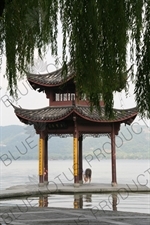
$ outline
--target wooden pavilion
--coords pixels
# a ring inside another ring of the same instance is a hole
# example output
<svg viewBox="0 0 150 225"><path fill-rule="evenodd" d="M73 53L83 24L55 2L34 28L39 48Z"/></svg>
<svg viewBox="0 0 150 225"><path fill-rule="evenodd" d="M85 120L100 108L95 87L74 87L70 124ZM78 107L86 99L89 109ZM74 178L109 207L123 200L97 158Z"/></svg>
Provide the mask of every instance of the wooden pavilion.
<svg viewBox="0 0 150 225"><path fill-rule="evenodd" d="M101 109L101 113L95 109L91 112L90 105L85 96L81 99L79 99L76 91L76 87L74 79L75 72L70 64L69 66L67 75L65 79L62 76L62 68L53 72L46 74L41 75L39 74L28 74L27 78L30 84L34 90L45 92L46 96L49 100L49 106L44 108L32 110L15 107L14 108L15 113L22 123L33 125L36 132L39 136L39 184L48 183L48 140L49 135L54 136L58 135L59 136L64 135L69 136L73 136L73 158L74 180L74 185L77 186L82 182L82 146L83 136L88 134L92 136L103 135L109 135L111 142L111 155L112 175L112 179L111 183L113 187L117 184L116 171L116 161L115 138L119 131L121 123L124 123L130 125L133 121L137 115L138 111L136 107L129 109L114 109L114 119L109 119L105 116L104 109L104 105L103 101L100 101ZM47 171L45 175L44 170Z"/></svg>

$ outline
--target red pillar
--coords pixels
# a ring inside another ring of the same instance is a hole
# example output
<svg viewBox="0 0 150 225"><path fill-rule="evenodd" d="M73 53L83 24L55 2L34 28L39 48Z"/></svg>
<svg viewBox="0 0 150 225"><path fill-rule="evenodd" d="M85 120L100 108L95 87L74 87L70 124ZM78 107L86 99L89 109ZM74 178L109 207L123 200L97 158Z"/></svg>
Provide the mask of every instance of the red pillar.
<svg viewBox="0 0 150 225"><path fill-rule="evenodd" d="M45 147L44 151L45 149L44 160L44 183L47 184L48 184L48 135L46 135L45 140Z"/></svg>
<svg viewBox="0 0 150 225"><path fill-rule="evenodd" d="M111 139L111 156L112 170L112 186L116 186L117 185L116 172L116 156L115 141L115 134L114 123L112 124Z"/></svg>
<svg viewBox="0 0 150 225"><path fill-rule="evenodd" d="M79 183L82 184L83 182L83 167L82 152L82 145L83 137L81 134L79 137Z"/></svg>

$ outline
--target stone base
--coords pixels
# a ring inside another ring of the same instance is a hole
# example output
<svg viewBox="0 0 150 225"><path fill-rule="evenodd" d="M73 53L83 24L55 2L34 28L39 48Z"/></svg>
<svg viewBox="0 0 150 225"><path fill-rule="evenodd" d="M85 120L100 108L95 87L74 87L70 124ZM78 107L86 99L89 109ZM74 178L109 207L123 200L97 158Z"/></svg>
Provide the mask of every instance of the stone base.
<svg viewBox="0 0 150 225"><path fill-rule="evenodd" d="M80 183L74 183L74 187L79 187L80 185Z"/></svg>
<svg viewBox="0 0 150 225"><path fill-rule="evenodd" d="M81 181L80 179L79 184L82 185L83 183L82 179Z"/></svg>
<svg viewBox="0 0 150 225"><path fill-rule="evenodd" d="M116 187L117 185L117 183L116 182L112 182L111 185L112 187Z"/></svg>
<svg viewBox="0 0 150 225"><path fill-rule="evenodd" d="M44 187L46 185L43 183L39 183L38 186L40 187Z"/></svg>
<svg viewBox="0 0 150 225"><path fill-rule="evenodd" d="M46 187L49 183L49 181L44 181L44 185L46 185Z"/></svg>

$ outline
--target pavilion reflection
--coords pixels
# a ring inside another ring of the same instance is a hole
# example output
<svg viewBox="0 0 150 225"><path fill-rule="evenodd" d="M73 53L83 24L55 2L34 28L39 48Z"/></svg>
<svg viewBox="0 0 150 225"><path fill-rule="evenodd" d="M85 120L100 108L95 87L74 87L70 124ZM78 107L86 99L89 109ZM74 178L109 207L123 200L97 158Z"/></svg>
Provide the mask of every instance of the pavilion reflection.
<svg viewBox="0 0 150 225"><path fill-rule="evenodd" d="M95 205L92 205L92 194L85 194L87 195L81 194L75 194L74 197L74 209L79 209L87 207L92 207ZM113 193L109 195L108 194L109 203L111 206L113 211L117 211L118 200L117 193ZM107 198L106 196L105 202L107 202Z"/></svg>
<svg viewBox="0 0 150 225"><path fill-rule="evenodd" d="M96 204L92 203L92 194L88 193L90 194L74 194L73 199L73 205L74 209L80 209L88 207L92 208ZM101 198L100 201L108 202L109 205L113 211L117 211L118 199L117 193L112 193L108 195L108 196L109 197L105 196L106 198L102 200ZM39 196L39 202L38 206L41 207L49 207L50 197L49 195L41 195L43 196ZM93 193L93 198L95 198L94 194ZM102 196L104 195L100 195L100 197ZM103 208L100 209L103 210ZM70 197L71 199L71 196Z"/></svg>
<svg viewBox="0 0 150 225"><path fill-rule="evenodd" d="M83 208L84 204L87 208L88 207L92 206L92 194L85 194L87 195L81 194L75 194L74 197L74 207L75 209L79 209Z"/></svg>
<svg viewBox="0 0 150 225"><path fill-rule="evenodd" d="M83 195L81 194L75 194L74 197L74 209L78 209L83 208Z"/></svg>
<svg viewBox="0 0 150 225"><path fill-rule="evenodd" d="M48 197L49 199L48 195L42 195L44 196L39 196L39 207L48 207Z"/></svg>
<svg viewBox="0 0 150 225"><path fill-rule="evenodd" d="M118 199L117 193L113 193L111 194L112 198L112 209L113 211L117 211Z"/></svg>

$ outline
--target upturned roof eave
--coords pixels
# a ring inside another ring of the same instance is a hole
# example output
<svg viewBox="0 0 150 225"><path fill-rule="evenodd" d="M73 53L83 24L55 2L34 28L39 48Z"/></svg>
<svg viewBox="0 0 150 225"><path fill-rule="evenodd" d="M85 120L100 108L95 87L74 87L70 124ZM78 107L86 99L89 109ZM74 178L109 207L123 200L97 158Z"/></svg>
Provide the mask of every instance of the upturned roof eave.
<svg viewBox="0 0 150 225"><path fill-rule="evenodd" d="M68 68L68 72L66 76L66 77L62 75L63 73L63 68L58 69L54 71L43 74L38 74L30 73L26 73L27 75L27 80L31 83L42 86L47 87L52 87L59 86L70 80L75 77L75 72L71 63L71 62L67 64Z"/></svg>
<svg viewBox="0 0 150 225"><path fill-rule="evenodd" d="M66 79L67 78L62 79L61 82L55 83L47 83L41 82L37 80L32 79L31 77L27 77L28 82L32 85L31 86L34 84L42 87L56 87L60 86L74 78L74 75L70 76L70 77ZM41 76L43 76L42 74Z"/></svg>
<svg viewBox="0 0 150 225"><path fill-rule="evenodd" d="M84 116L77 112L75 113L84 119L92 122L103 123L113 123L118 122L122 123L130 119L134 118L135 119L134 117L136 117L138 113L135 113L129 116L120 118L121 119L111 119L97 120L92 119L88 117Z"/></svg>
<svg viewBox="0 0 150 225"><path fill-rule="evenodd" d="M62 115L57 118L51 118L47 119L41 116L41 118L37 118L26 116L24 116L22 111L27 111L31 112L32 111L33 113L38 110L28 110L15 107L15 113L17 117L21 120L23 120L30 123L40 122L47 123L56 122L61 121L68 117L73 113L74 113L83 119L91 122L100 123L111 123L118 122L122 123L130 120L131 118L131 121L134 120L138 113L138 110L137 112L133 111L137 108L128 109L131 111L134 110L132 111L134 112L127 116L120 116L120 118L114 119L116 118L110 119L106 119L108 118L103 117L103 119L97 119L91 118L82 114L78 111L76 107L72 107L72 106L68 107L69 110L68 111L66 110L65 114ZM53 109L58 108L60 107L46 107L39 110L49 109L47 108ZM123 111L127 111L129 110L125 110ZM62 108L61 106L60 108ZM130 123L129 121L128 123Z"/></svg>

